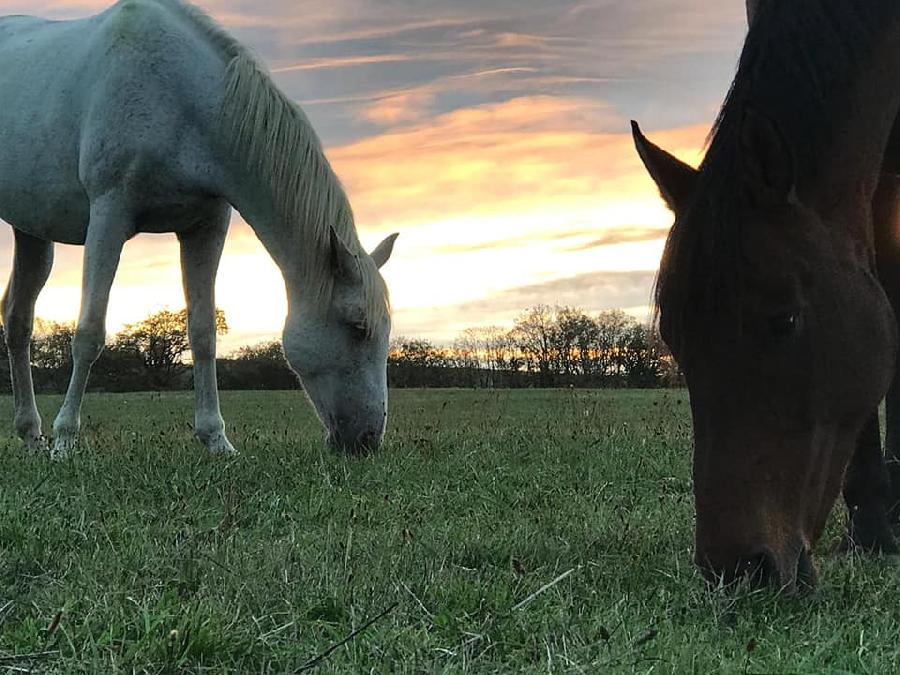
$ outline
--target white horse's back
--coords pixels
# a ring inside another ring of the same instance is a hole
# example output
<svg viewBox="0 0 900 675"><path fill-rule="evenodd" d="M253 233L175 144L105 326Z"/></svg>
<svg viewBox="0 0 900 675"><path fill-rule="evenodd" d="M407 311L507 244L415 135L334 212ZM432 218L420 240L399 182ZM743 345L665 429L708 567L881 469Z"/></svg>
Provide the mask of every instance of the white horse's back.
<svg viewBox="0 0 900 675"><path fill-rule="evenodd" d="M79 117L72 108L79 107L79 92L73 91L64 97L48 95L47 91L60 91L64 83L72 81L85 57L87 43L76 38L92 29L95 19L67 22L50 22L28 17L9 17L0 20L0 100L5 102L0 108L0 217L28 231L45 232L42 228L58 223L68 232L87 220L87 203L78 184L78 165L77 146ZM52 181L45 180L48 175L54 176Z"/></svg>
<svg viewBox="0 0 900 675"><path fill-rule="evenodd" d="M75 21L55 22L26 17L0 18L0 100L6 102L0 109L0 216L19 230L44 239L75 244L84 243L91 198L125 179L139 183L143 201L148 201L139 231L170 231L192 217L192 212L206 207L206 199L191 197L205 192L203 173L217 162L202 156L201 148L210 148L209 139L195 137L208 128L220 97L219 88L226 61L195 25L166 0L123 0L97 16ZM184 149L184 156L172 153L172 148Z"/></svg>

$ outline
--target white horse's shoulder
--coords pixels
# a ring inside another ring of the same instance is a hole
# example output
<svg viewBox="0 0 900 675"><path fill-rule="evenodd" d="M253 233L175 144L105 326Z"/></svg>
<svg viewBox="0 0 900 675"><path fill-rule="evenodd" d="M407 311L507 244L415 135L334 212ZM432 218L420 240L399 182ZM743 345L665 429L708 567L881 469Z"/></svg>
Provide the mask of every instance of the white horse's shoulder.
<svg viewBox="0 0 900 675"><path fill-rule="evenodd" d="M24 15L8 15L4 16L0 16L0 40L11 34L14 34L26 28L42 24L48 21L37 17Z"/></svg>
<svg viewBox="0 0 900 675"><path fill-rule="evenodd" d="M125 39L145 31L152 24L159 21L161 17L161 7L153 2L145 2L141 0L122 0L104 13L104 26L109 35Z"/></svg>
<svg viewBox="0 0 900 675"><path fill-rule="evenodd" d="M137 50L149 50L165 42L165 37L183 37L187 34L195 33L196 23L192 18L189 9L178 1L154 0L120 0L115 5L95 17L98 22L98 36L111 41L114 46L133 48ZM146 38L153 36L152 41Z"/></svg>

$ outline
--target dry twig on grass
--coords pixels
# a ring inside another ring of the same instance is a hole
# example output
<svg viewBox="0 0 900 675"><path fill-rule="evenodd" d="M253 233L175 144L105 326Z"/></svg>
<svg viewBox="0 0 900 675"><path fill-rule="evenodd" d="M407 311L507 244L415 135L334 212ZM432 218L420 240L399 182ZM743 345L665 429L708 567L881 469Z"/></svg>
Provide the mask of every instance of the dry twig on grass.
<svg viewBox="0 0 900 675"><path fill-rule="evenodd" d="M353 631L346 637L340 641L334 644L299 668L297 672L305 672L318 666L333 653L338 649L351 641L374 624L396 609L399 603L395 602L380 613L367 621L358 628Z"/></svg>
<svg viewBox="0 0 900 675"><path fill-rule="evenodd" d="M565 579L580 567L576 567L570 569L543 586L520 602L509 611L514 612L523 608L529 604L539 596Z"/></svg>

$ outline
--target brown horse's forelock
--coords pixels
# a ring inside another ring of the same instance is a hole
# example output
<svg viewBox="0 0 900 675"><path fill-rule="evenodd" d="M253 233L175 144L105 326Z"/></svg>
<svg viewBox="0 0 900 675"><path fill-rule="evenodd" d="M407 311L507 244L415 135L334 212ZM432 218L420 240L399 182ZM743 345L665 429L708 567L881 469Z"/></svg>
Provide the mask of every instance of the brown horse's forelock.
<svg viewBox="0 0 900 675"><path fill-rule="evenodd" d="M813 181L845 118L852 113L845 96L856 70L873 50L873 34L888 21L900 18L900 3L895 0L858 0L846 3L827 3L816 0L764 2L746 40L734 81L707 140L708 152L701 165L694 200L678 214L668 237L654 289L654 314L665 332L678 337L689 313L701 312L734 318L733 326L740 327L741 304L741 231L752 204L741 182L740 162L742 125L748 107L761 111L775 122L790 147L794 160L798 191L802 196L806 181Z"/></svg>

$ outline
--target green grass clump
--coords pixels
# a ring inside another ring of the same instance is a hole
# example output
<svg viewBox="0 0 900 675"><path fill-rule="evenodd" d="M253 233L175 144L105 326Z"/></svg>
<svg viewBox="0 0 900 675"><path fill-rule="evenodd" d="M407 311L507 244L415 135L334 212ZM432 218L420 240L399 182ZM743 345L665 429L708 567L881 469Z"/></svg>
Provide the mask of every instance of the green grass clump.
<svg viewBox="0 0 900 675"><path fill-rule="evenodd" d="M301 393L224 393L223 408L232 441L243 453L233 460L208 456L194 440L190 428L192 397L188 394L89 395L81 453L64 464L26 455L5 422L0 444L0 667L40 673L294 673L385 609L389 613L318 663L319 673L885 673L897 671L900 634L900 574L888 560L829 554L840 525L836 516L819 554L823 585L815 592L793 598L743 587L728 593L706 587L691 564L692 512L689 407L683 392L480 391L394 391L388 441L376 456L343 459L323 449L323 432ZM51 419L60 400L48 396L40 401L45 419ZM0 399L0 421L12 419L10 399ZM569 573L525 604L535 591Z"/></svg>

